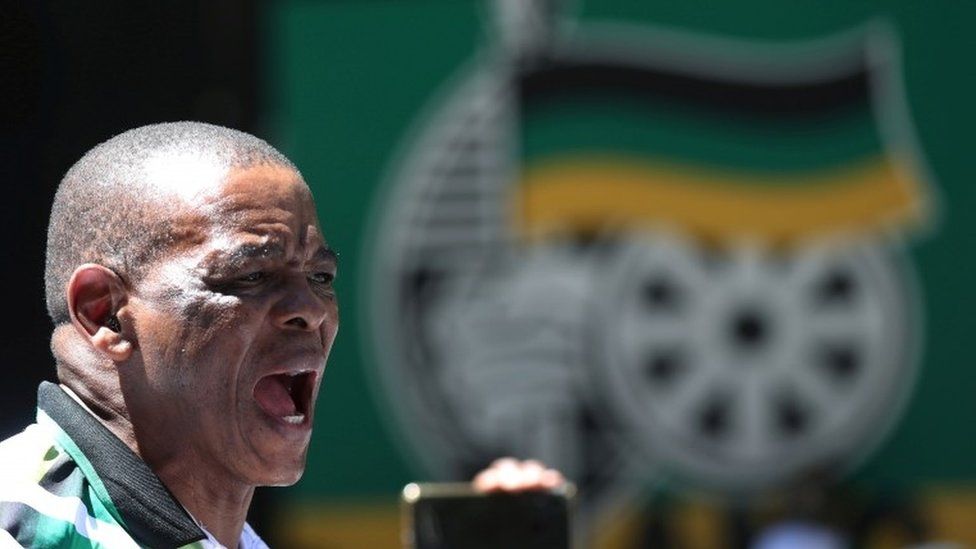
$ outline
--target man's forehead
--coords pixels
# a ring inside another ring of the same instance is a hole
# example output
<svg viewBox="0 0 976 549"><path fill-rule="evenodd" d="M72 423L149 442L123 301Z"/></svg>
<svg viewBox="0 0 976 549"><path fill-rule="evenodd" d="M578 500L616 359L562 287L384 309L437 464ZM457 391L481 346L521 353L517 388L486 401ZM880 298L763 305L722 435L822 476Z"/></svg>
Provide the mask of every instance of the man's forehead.
<svg viewBox="0 0 976 549"><path fill-rule="evenodd" d="M158 194L159 199L181 199L188 203L193 202L197 196L214 191L232 170L229 165L213 155L189 151L160 151L147 159L144 165L144 176L148 192Z"/></svg>
<svg viewBox="0 0 976 549"><path fill-rule="evenodd" d="M238 186L233 184L235 178L231 176L218 192L200 194L192 205L176 215L180 220L179 225L195 227L200 237L196 244L204 244L211 259L238 260L296 255L305 259L336 259L320 229L314 204L303 182L298 186L288 186L279 194L265 192L275 184L252 186Z"/></svg>
<svg viewBox="0 0 976 549"><path fill-rule="evenodd" d="M148 159L144 166L143 198L147 203L156 205L162 213L172 216L187 214L191 217L219 217L223 210L238 211L249 209L253 212L272 213L276 209L281 213L291 213L311 218L314 225L318 225L314 202L310 191L298 172L287 166L259 164L250 166L234 166L219 157L201 152L179 150L159 152Z"/></svg>

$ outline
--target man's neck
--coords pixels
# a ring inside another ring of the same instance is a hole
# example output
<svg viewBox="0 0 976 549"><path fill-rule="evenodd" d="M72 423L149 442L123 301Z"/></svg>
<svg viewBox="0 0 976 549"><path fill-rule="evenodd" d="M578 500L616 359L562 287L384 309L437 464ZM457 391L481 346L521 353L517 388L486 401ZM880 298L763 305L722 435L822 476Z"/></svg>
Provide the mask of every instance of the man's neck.
<svg viewBox="0 0 976 549"><path fill-rule="evenodd" d="M83 398L65 384L60 384L66 393L103 424L144 460L190 515L223 545L232 549L238 546L254 490L252 486L221 484L219 489L213 489L214 479L222 477L209 468L199 466L199 461L172 454L163 453L154 459L146 455L147 448L140 448L128 417L110 413L107 409L94 410L89 403L99 401L91 398Z"/></svg>
<svg viewBox="0 0 976 549"><path fill-rule="evenodd" d="M254 491L254 486L214 482L219 474L209 468L201 466L199 461L185 458L150 464L151 468L189 513L211 534L223 545L229 548L237 548Z"/></svg>

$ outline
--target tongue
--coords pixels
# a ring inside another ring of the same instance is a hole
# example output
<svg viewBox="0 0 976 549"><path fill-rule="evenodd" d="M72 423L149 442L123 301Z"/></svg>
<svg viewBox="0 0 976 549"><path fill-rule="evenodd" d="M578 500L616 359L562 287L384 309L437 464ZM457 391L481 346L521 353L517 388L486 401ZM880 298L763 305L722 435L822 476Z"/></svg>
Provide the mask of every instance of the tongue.
<svg viewBox="0 0 976 549"><path fill-rule="evenodd" d="M262 378L256 385L254 391L254 396L259 406L272 416L281 417L293 416L297 414L297 410L294 402L288 390L286 375L274 375Z"/></svg>

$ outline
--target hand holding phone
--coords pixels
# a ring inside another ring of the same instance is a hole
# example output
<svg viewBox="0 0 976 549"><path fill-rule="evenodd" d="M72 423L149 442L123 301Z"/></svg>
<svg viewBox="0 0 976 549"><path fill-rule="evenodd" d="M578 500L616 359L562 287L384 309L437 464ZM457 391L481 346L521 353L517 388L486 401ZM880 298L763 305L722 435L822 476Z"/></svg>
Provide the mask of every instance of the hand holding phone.
<svg viewBox="0 0 976 549"><path fill-rule="evenodd" d="M402 536L404 547L410 549L569 549L571 545L570 523L575 486L564 481L556 488L514 492L480 492L469 483L444 483L410 484L404 488L402 498L403 503Z"/></svg>

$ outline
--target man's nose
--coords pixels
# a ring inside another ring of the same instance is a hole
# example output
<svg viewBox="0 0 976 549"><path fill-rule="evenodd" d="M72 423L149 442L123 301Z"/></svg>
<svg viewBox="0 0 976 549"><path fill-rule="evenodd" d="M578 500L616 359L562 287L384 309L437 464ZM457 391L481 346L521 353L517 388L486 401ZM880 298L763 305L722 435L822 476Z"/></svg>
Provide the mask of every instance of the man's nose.
<svg viewBox="0 0 976 549"><path fill-rule="evenodd" d="M331 311L335 309L334 299L316 293L308 279L303 275L296 275L289 278L284 286L282 296L276 304L272 313L275 322L280 328L287 329L310 331L318 331L322 325L327 319Z"/></svg>

